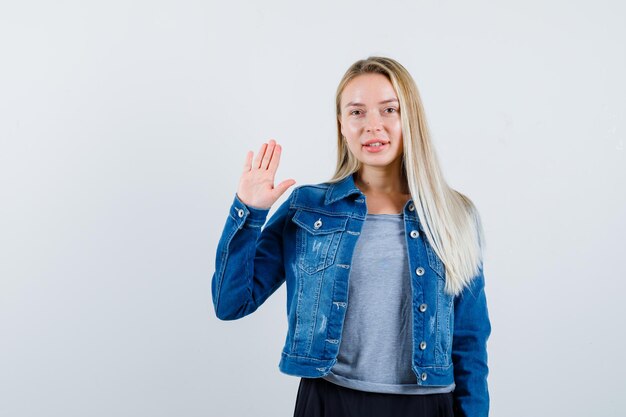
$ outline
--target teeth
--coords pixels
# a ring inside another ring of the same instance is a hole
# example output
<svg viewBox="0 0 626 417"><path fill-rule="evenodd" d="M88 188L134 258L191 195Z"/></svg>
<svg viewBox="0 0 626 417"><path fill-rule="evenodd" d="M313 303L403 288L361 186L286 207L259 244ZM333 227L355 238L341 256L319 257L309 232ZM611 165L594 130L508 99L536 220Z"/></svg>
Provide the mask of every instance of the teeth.
<svg viewBox="0 0 626 417"><path fill-rule="evenodd" d="M373 143L365 146L382 146L382 144L383 143L377 142L375 143Z"/></svg>

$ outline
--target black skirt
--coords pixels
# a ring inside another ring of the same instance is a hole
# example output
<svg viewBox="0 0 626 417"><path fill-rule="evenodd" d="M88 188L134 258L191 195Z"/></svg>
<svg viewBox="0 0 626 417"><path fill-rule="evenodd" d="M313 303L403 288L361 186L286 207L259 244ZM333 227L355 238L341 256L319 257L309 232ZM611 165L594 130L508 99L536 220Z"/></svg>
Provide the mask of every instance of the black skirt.
<svg viewBox="0 0 626 417"><path fill-rule="evenodd" d="M453 393L427 394L396 394L367 392L343 387L320 378L301 378L295 406L294 417L450 417L454 417L453 406Z"/></svg>

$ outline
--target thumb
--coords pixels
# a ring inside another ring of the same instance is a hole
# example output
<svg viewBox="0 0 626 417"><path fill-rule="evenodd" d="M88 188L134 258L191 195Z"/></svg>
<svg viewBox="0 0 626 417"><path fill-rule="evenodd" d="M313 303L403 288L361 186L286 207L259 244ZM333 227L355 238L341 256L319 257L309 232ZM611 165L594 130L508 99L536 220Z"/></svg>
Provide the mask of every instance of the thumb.
<svg viewBox="0 0 626 417"><path fill-rule="evenodd" d="M276 186L274 188L277 193L278 193L277 196L280 197L287 189L293 185L296 181L292 179L288 179L283 181Z"/></svg>

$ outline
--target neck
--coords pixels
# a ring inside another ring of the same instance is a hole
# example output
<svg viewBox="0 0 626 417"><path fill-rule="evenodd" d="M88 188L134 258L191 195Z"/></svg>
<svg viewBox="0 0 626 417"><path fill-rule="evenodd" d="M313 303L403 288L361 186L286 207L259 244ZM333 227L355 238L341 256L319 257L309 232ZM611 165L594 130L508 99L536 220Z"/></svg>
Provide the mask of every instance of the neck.
<svg viewBox="0 0 626 417"><path fill-rule="evenodd" d="M362 166L355 177L355 185L365 194L403 195L409 194L408 186L405 180L400 168L392 169L389 167L384 167Z"/></svg>

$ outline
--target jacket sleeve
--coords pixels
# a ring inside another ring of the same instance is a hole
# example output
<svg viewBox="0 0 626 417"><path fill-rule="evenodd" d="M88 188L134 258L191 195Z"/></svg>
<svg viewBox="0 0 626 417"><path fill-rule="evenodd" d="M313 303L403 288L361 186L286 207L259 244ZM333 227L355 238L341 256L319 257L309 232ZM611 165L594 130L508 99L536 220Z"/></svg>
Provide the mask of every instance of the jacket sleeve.
<svg viewBox="0 0 626 417"><path fill-rule="evenodd" d="M253 312L274 292L285 282L285 274L283 258L283 240L282 233L289 209L291 196L279 207L263 228L269 210L252 207L244 204L236 193L217 248L214 272L211 285L213 305L218 318L224 320L234 320L245 316Z"/></svg>
<svg viewBox="0 0 626 417"><path fill-rule="evenodd" d="M487 379L488 373L487 348L486 344L491 331L491 326L487 307L483 269L481 263L478 275L474 277L469 285L454 300L454 322L452 354L456 387L454 393L454 417L487 417L489 413L489 396Z"/></svg>

